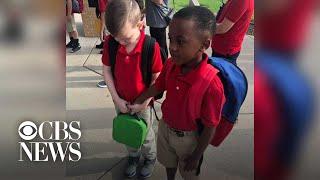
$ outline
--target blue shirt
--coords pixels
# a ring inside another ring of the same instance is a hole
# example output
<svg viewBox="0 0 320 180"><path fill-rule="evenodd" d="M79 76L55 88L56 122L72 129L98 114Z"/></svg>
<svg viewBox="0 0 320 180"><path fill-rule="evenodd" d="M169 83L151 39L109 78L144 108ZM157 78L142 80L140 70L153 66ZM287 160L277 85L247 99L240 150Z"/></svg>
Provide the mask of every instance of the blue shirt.
<svg viewBox="0 0 320 180"><path fill-rule="evenodd" d="M149 26L155 28L163 28L168 26L168 25L164 17L168 14L169 10L169 5L168 1L170 0L163 0L163 4L160 5L160 6L156 4L150 0L146 0L146 18L147 26Z"/></svg>

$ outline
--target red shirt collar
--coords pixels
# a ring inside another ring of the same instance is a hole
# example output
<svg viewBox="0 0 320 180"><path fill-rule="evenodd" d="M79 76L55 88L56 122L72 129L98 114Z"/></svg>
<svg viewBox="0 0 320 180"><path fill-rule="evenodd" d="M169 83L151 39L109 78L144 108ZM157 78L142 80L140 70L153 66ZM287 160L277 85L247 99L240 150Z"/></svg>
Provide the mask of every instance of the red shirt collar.
<svg viewBox="0 0 320 180"><path fill-rule="evenodd" d="M193 83L199 79L199 77L202 77L207 68L212 68L214 67L209 64L208 63L208 55L204 53L203 55L203 59L197 67L186 74L181 74L181 70L182 70L181 66L174 65L173 72L174 76L176 77L180 77L181 79L182 80L190 85L195 84Z"/></svg>

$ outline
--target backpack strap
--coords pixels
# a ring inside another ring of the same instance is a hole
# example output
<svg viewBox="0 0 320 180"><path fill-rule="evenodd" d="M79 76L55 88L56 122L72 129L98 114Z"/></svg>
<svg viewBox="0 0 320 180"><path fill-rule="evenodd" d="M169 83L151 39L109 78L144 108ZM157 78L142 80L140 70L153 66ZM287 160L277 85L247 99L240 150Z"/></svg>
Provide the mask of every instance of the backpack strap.
<svg viewBox="0 0 320 180"><path fill-rule="evenodd" d="M148 87L150 86L152 79L152 70L153 58L155 42L156 42L155 39L147 35L146 34L145 39L143 46L141 66L141 71L144 83ZM116 57L119 46L119 44L111 35L108 42L109 48L109 60L113 77L115 77L114 74L115 67L116 61Z"/></svg>
<svg viewBox="0 0 320 180"><path fill-rule="evenodd" d="M143 46L141 66L141 71L143 79L144 82L147 87L150 87L152 80L152 72L153 58L155 45L156 41L155 39L148 35L147 36L146 34L145 39ZM156 118L158 121L160 120L157 114L153 103L151 103L151 106L154 111ZM156 96L155 99L158 99ZM162 98L162 95L161 96Z"/></svg>
<svg viewBox="0 0 320 180"><path fill-rule="evenodd" d="M151 83L152 79L152 67L154 60L154 52L156 40L152 37L148 35L145 35L145 39L143 47L142 56L142 61L141 65L142 75L144 81L147 87L149 87ZM167 55L164 49L160 47L160 52L163 65L164 65L166 60L167 60ZM161 95L160 99L162 97Z"/></svg>
<svg viewBox="0 0 320 180"><path fill-rule="evenodd" d="M109 48L109 60L111 68L111 70L113 78L115 77L114 74L115 67L116 61L116 57L119 45L119 44L111 35L108 42Z"/></svg>
<svg viewBox="0 0 320 180"><path fill-rule="evenodd" d="M151 85L152 77L152 69L153 61L154 49L156 40L153 38L147 35L145 35L145 40L143 46L142 54L141 59L142 57L141 65L141 69L143 80L146 86L148 87Z"/></svg>

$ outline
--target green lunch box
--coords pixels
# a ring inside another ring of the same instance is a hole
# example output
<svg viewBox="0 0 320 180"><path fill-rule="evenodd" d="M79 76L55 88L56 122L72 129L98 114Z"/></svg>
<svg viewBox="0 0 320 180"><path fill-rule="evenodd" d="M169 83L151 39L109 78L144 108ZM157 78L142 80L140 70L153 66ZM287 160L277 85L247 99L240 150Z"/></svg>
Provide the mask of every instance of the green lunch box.
<svg viewBox="0 0 320 180"><path fill-rule="evenodd" d="M114 140L118 142L137 149L140 148L144 141L147 133L147 125L145 121L136 115L122 114L120 114L114 118L113 123L113 130L112 135Z"/></svg>

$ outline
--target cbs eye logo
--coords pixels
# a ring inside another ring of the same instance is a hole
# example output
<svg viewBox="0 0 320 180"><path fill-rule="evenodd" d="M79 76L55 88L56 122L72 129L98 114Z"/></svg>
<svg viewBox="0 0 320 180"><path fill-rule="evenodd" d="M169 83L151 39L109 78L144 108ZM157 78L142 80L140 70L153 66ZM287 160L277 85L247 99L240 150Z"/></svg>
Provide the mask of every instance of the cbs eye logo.
<svg viewBox="0 0 320 180"><path fill-rule="evenodd" d="M24 121L26 122L21 123L18 129L19 136L23 139L29 141L27 140L31 140L35 138L37 134L37 127L33 122L29 121Z"/></svg>

